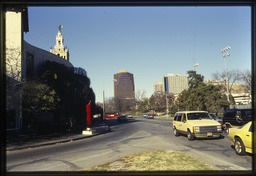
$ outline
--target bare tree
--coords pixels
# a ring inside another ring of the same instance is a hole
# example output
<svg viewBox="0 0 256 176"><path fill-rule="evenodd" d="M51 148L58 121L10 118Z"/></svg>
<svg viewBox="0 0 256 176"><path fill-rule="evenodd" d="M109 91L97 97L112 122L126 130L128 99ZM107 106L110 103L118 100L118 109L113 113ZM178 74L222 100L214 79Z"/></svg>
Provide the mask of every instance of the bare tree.
<svg viewBox="0 0 256 176"><path fill-rule="evenodd" d="M23 81L21 79L21 56L22 54L19 48L6 48L6 74L10 79L15 80L19 82Z"/></svg>
<svg viewBox="0 0 256 176"><path fill-rule="evenodd" d="M122 112L122 108L123 108L122 102L120 98L114 98L115 106L117 110L121 113Z"/></svg>
<svg viewBox="0 0 256 176"><path fill-rule="evenodd" d="M146 91L147 90L137 90L135 96L136 101L139 102L144 100L145 99Z"/></svg>
<svg viewBox="0 0 256 176"><path fill-rule="evenodd" d="M109 98L108 97L105 101L105 111L112 111L116 110L115 101L113 97Z"/></svg>
<svg viewBox="0 0 256 176"><path fill-rule="evenodd" d="M232 94L232 90L234 83L235 83L241 80L242 76L242 75L241 71L240 71L236 69L237 70L232 70L227 72L227 82L226 80L226 76L225 71L221 72L222 73L217 72L212 74L213 79L218 80L220 81L220 85L218 86L222 86L223 81L225 85L226 86L221 88L226 88L226 87L228 84L229 96Z"/></svg>
<svg viewBox="0 0 256 176"><path fill-rule="evenodd" d="M22 126L22 122L20 120L16 120L21 116L22 111L21 110L21 95L20 91L22 88L23 83L24 83L22 79L21 64L22 53L20 49L18 48L6 48L5 53L5 64L6 84L6 103L7 117L8 115L7 122L7 128L19 128ZM8 125L10 124L16 124L14 125ZM10 115L12 117L9 117L9 113Z"/></svg>
<svg viewBox="0 0 256 176"><path fill-rule="evenodd" d="M241 76L241 81L243 81L246 89L247 93L251 94L252 88L252 80L251 71L249 70L247 70L243 72Z"/></svg>
<svg viewBox="0 0 256 176"><path fill-rule="evenodd" d="M174 95L172 94L161 93L157 93L153 95L152 95L150 99L150 103L151 107L152 107L157 111L162 111L166 110L167 106L167 102L168 102L168 106L171 106L172 102L173 104L173 99Z"/></svg>

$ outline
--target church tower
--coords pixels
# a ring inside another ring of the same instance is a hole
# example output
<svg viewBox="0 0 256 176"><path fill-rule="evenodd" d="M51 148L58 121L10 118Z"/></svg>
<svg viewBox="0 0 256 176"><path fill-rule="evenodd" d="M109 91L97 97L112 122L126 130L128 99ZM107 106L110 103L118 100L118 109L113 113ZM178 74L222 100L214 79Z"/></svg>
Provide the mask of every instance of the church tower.
<svg viewBox="0 0 256 176"><path fill-rule="evenodd" d="M61 32L61 28L63 28L62 24L61 26L60 24L59 28L56 38L56 46L55 44L53 51L51 47L50 52L63 58L68 61L69 61L69 53L68 49L64 46L64 40Z"/></svg>

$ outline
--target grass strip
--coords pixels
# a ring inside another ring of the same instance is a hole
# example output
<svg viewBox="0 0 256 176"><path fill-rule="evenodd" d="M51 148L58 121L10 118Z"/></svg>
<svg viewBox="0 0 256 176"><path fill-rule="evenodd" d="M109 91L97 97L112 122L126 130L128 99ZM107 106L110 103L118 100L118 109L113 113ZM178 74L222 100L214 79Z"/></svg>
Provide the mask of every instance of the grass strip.
<svg viewBox="0 0 256 176"><path fill-rule="evenodd" d="M129 156L124 157L113 162L108 163L90 168L86 169L81 170L83 171L188 171L217 170L217 168L212 167L196 159L185 153L180 151L158 150L156 151L146 151L133 154Z"/></svg>

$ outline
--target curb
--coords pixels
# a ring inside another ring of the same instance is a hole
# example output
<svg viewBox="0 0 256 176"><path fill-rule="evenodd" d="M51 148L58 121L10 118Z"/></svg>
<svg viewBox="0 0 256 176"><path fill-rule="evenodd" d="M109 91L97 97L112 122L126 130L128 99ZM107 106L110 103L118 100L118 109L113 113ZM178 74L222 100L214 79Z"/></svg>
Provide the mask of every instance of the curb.
<svg viewBox="0 0 256 176"><path fill-rule="evenodd" d="M50 141L40 142L36 142L33 144L29 144L21 146L11 146L7 147L6 145L6 152L14 151L19 150L26 149L30 149L39 147L43 146L59 144L70 142L71 142L82 139L88 138L99 135L107 133L111 131L111 130L110 126L101 126L105 129L101 129L98 131L97 132L97 128L95 133L91 135L85 135L81 134L68 137L69 138L62 139L58 139Z"/></svg>

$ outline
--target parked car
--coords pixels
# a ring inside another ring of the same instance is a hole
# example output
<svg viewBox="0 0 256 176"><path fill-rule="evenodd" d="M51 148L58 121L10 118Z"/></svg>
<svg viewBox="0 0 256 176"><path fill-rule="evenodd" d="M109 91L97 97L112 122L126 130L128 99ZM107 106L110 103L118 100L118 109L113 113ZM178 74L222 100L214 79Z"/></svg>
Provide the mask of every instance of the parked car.
<svg viewBox="0 0 256 176"><path fill-rule="evenodd" d="M197 138L218 138L220 137L222 133L221 124L214 120L210 117L207 111L182 111L176 113L173 122L173 132L175 136L178 136L181 132L181 134L185 134L189 140L194 140L195 136Z"/></svg>
<svg viewBox="0 0 256 176"><path fill-rule="evenodd" d="M229 128L228 137L230 142L234 147L236 154L240 155L244 155L247 153L252 153L252 122L249 122L244 125L237 128Z"/></svg>
<svg viewBox="0 0 256 176"><path fill-rule="evenodd" d="M132 114L128 114L127 117L129 118L133 118L133 115Z"/></svg>
<svg viewBox="0 0 256 176"><path fill-rule="evenodd" d="M209 112L209 116L213 119L221 124L222 124L222 119L215 115L216 114L210 113Z"/></svg>
<svg viewBox="0 0 256 176"><path fill-rule="evenodd" d="M152 114L147 114L145 117L145 118L150 119L154 119L154 115Z"/></svg>
<svg viewBox="0 0 256 176"><path fill-rule="evenodd" d="M117 121L121 121L119 122L124 121L122 122L127 121L128 121L127 117L124 115L120 115L117 119Z"/></svg>
<svg viewBox="0 0 256 176"><path fill-rule="evenodd" d="M226 109L224 113L222 119L222 126L224 130L228 133L228 129L230 128L237 127L241 126L249 122L250 121L252 121L252 109Z"/></svg>

